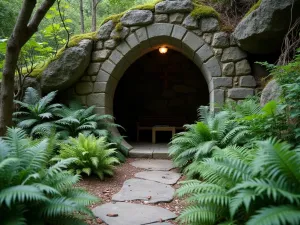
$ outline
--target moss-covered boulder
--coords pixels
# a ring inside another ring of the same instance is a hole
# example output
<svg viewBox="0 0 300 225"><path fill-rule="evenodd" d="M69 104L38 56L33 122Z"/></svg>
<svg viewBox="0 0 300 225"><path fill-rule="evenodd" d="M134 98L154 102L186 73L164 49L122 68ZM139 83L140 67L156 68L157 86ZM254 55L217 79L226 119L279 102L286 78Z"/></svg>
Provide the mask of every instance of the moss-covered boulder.
<svg viewBox="0 0 300 225"><path fill-rule="evenodd" d="M293 19L299 18L300 14L300 0L260 0L255 6L251 12L239 23L234 32L234 36L238 42L241 48L251 53L256 54L267 54L275 52L280 50L283 39L290 25L291 21L291 8L293 12Z"/></svg>
<svg viewBox="0 0 300 225"><path fill-rule="evenodd" d="M93 42L92 40L85 39L80 41L78 45L64 50L61 56L57 59L51 62L47 67L42 73L41 80L41 86L42 92L46 93L55 90L63 90L69 87L75 83L84 73L88 66L90 62Z"/></svg>

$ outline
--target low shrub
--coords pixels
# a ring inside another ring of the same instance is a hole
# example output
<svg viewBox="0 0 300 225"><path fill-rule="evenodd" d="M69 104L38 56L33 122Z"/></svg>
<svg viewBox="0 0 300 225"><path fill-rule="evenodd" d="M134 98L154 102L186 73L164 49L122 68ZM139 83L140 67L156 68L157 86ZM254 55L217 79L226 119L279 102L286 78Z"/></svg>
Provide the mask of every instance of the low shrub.
<svg viewBox="0 0 300 225"><path fill-rule="evenodd" d="M299 103L300 96L300 53L295 58L295 59L286 65L276 66L268 66L271 72L271 74L276 80L282 88L282 96L281 94L282 101L282 105L286 106L288 111L289 119L288 123L287 123L289 127L289 131L292 135L289 140L292 143L296 145L300 142L300 101ZM300 49L297 50L300 52Z"/></svg>
<svg viewBox="0 0 300 225"><path fill-rule="evenodd" d="M247 126L253 135L255 140L260 140L267 139L270 137L275 137L282 140L287 140L291 139L292 133L288 132L289 128L288 123L289 117L288 112L285 105L275 101L271 101L262 107L257 99L248 99L239 103L233 102L227 105L225 110L235 117L235 121L241 125Z"/></svg>

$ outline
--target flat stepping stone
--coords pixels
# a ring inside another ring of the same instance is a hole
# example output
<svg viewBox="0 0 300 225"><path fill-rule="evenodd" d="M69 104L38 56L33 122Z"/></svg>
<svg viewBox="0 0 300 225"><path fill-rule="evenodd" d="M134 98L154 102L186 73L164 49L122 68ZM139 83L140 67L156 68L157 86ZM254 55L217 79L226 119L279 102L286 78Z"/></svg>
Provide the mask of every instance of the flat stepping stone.
<svg viewBox="0 0 300 225"><path fill-rule="evenodd" d="M136 179L137 178L154 181L161 183L168 184L172 185L173 184L177 183L181 176L181 174L170 171L144 171L136 174L135 175Z"/></svg>
<svg viewBox="0 0 300 225"><path fill-rule="evenodd" d="M177 218L176 215L170 211L160 207L145 205L136 204L128 203L108 203L97 207L92 210L95 216L99 218L109 225L137 225L152 224L154 223L158 225L169 225L169 223L162 223L159 221L164 221ZM109 214L116 214L119 216L113 217L106 216ZM155 223L159 222L161 223Z"/></svg>
<svg viewBox="0 0 300 225"><path fill-rule="evenodd" d="M166 171L168 171L174 168L175 168L171 160L138 160L131 163L130 164L135 167L149 170Z"/></svg>
<svg viewBox="0 0 300 225"><path fill-rule="evenodd" d="M124 201L137 200L144 200L148 202L148 203L169 202L173 200L173 198L175 191L171 186L153 181L138 179L130 179L126 181L125 181L123 185L121 190L116 194L112 196L112 200L120 202Z"/></svg>

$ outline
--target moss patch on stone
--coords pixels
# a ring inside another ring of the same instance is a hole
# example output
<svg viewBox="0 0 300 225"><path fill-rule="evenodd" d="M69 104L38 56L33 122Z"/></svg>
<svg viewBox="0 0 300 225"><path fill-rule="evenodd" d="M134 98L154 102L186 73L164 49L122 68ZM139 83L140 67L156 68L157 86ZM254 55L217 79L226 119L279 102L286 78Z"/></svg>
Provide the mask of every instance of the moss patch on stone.
<svg viewBox="0 0 300 225"><path fill-rule="evenodd" d="M86 39L93 40L97 40L96 34L98 33L94 32L90 32L92 33L88 33L75 35L70 38L69 45L68 47L73 47L78 45L81 40Z"/></svg>
<svg viewBox="0 0 300 225"><path fill-rule="evenodd" d="M123 30L123 26L121 22L117 23L115 27L116 31L122 31Z"/></svg>
<svg viewBox="0 0 300 225"><path fill-rule="evenodd" d="M164 1L162 0L155 0L151 2L143 5L138 5L127 10L119 14L112 15L104 19L102 23L101 22L101 26L110 20L111 20L116 24L118 24L123 15L124 15L128 12L132 10L147 10L154 11L155 9L155 5L158 3Z"/></svg>
<svg viewBox="0 0 300 225"><path fill-rule="evenodd" d="M45 61L41 62L36 65L34 69L30 75L32 77L39 77L41 76L43 71L47 68L50 63L60 58L66 49L66 47L65 46L58 50L56 55ZM94 32L90 32L92 33L88 33L75 35L70 38L68 48L78 46L79 42L85 39L93 40L97 40L96 34L98 33ZM24 72L26 72L27 68L23 68Z"/></svg>
<svg viewBox="0 0 300 225"><path fill-rule="evenodd" d="M196 19L206 18L209 17L213 17L219 19L220 19L220 14L213 8L209 6L201 4L198 1L194 0L193 2L194 6L194 10L189 14Z"/></svg>
<svg viewBox="0 0 300 225"><path fill-rule="evenodd" d="M252 12L258 8L259 8L259 7L261 4L262 0L257 0L259 1L255 3L249 10L245 15L244 18L246 17Z"/></svg>
<svg viewBox="0 0 300 225"><path fill-rule="evenodd" d="M103 23L102 21L101 26L107 22L111 20L116 24L120 22L120 20L125 13L124 11L123 13L112 15L103 20Z"/></svg>

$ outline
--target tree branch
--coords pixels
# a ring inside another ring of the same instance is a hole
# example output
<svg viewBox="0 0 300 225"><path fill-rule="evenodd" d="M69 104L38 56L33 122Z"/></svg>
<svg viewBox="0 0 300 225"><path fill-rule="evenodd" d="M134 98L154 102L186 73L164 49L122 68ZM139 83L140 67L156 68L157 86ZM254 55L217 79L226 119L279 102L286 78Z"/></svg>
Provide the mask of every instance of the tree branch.
<svg viewBox="0 0 300 225"><path fill-rule="evenodd" d="M34 15L30 21L27 27L28 29L28 37L30 38L38 29L38 27L40 23L45 16L48 11L53 5L55 2L55 0L44 0L40 7L39 7ZM28 0L30 1L32 0Z"/></svg>
<svg viewBox="0 0 300 225"><path fill-rule="evenodd" d="M31 15L34 9L36 4L36 0L24 0L23 3L22 8L17 20L16 25L12 34L12 35L16 34L17 35L24 35L25 32L26 34L26 30L27 24L28 24L31 17Z"/></svg>
<svg viewBox="0 0 300 225"><path fill-rule="evenodd" d="M98 0L95 5L96 8L98 5L101 1L102 0Z"/></svg>

